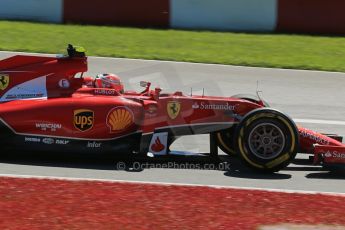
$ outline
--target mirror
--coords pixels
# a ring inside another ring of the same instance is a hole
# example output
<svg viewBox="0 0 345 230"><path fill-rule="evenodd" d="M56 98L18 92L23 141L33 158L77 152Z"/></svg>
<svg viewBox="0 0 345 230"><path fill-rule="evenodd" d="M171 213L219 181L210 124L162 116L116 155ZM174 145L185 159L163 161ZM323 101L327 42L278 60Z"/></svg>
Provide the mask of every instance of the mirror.
<svg viewBox="0 0 345 230"><path fill-rule="evenodd" d="M160 95L160 92L163 90L161 88L157 87L155 89L155 100L158 100Z"/></svg>

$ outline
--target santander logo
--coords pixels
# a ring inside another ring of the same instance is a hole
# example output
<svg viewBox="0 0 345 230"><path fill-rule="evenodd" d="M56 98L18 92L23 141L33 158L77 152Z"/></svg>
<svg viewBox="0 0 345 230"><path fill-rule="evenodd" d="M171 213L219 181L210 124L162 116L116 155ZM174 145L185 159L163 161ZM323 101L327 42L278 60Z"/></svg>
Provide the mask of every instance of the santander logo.
<svg viewBox="0 0 345 230"><path fill-rule="evenodd" d="M151 145L151 149L155 152L159 152L163 150L164 150L165 147L161 142L159 138L160 137L157 137L154 143L154 144Z"/></svg>
<svg viewBox="0 0 345 230"><path fill-rule="evenodd" d="M332 153L331 155L330 151L327 151L325 154L326 157L332 157Z"/></svg>

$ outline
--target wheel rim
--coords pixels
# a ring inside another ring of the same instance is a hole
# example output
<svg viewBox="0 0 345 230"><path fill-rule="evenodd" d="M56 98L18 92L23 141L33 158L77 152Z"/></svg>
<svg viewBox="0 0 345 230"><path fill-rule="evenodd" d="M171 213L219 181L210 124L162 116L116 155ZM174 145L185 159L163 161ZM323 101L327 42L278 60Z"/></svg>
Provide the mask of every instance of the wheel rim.
<svg viewBox="0 0 345 230"><path fill-rule="evenodd" d="M256 156L263 159L272 159L276 157L283 151L285 144L285 137L282 130L277 126L271 123L263 123L258 125L253 128L249 135L248 140L249 147L252 153Z"/></svg>

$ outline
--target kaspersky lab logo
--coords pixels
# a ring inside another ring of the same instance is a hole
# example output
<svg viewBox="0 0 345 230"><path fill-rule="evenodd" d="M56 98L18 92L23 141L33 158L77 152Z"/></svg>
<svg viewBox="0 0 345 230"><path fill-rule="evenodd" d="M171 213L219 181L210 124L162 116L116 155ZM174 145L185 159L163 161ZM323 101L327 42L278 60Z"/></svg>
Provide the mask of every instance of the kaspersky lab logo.
<svg viewBox="0 0 345 230"><path fill-rule="evenodd" d="M74 110L74 127L80 131L84 132L91 129L93 127L94 121L94 112L90 110L82 109L78 109L80 110Z"/></svg>

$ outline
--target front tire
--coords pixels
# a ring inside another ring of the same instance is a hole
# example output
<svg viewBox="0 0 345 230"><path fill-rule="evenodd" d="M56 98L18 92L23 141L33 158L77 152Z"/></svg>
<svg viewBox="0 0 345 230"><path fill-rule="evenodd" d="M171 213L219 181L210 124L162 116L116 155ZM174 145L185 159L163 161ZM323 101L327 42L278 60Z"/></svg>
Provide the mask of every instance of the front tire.
<svg viewBox="0 0 345 230"><path fill-rule="evenodd" d="M279 111L267 108L259 108L246 115L237 127L235 134L236 151L239 155L243 162L251 168L257 170L264 172L275 172L280 170L287 166L295 157L299 146L298 142L299 138L298 134L298 130L294 122L287 116Z"/></svg>
<svg viewBox="0 0 345 230"><path fill-rule="evenodd" d="M225 153L231 156L236 156L236 149L233 147L235 146L234 141L234 135L236 128L235 126L230 128L216 133L216 138L218 147ZM260 99L258 96L250 94L237 94L230 97L237 98L247 100L254 103L259 104ZM270 107L270 106L266 101L262 101L265 107Z"/></svg>
<svg viewBox="0 0 345 230"><path fill-rule="evenodd" d="M217 146L225 153L229 155L234 156L236 155L236 150L233 148L234 144L234 134L236 127L231 127L231 128L224 130L221 131L216 133Z"/></svg>

